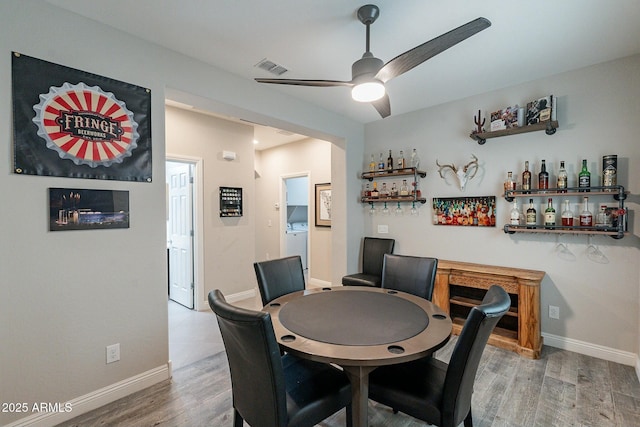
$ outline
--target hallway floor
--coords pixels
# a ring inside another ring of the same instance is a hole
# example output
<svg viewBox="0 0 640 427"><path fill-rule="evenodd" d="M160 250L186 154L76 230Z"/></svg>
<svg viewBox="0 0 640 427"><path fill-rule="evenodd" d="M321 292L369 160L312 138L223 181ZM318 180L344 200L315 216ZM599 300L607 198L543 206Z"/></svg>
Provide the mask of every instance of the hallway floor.
<svg viewBox="0 0 640 427"><path fill-rule="evenodd" d="M203 311L191 310L169 299L168 303L169 325L169 356L172 363L172 369L175 370L223 351L224 347L214 314L211 310ZM259 294L253 298L240 301L234 304L242 307L256 309L261 309Z"/></svg>

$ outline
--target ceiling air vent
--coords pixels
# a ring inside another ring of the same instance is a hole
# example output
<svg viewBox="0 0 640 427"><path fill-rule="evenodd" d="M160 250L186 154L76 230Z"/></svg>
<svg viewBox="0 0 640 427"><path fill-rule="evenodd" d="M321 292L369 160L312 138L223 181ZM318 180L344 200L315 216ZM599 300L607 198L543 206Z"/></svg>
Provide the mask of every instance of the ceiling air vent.
<svg viewBox="0 0 640 427"><path fill-rule="evenodd" d="M279 76L289 71L284 67L273 62L265 58L255 65L255 66L259 68L267 71L272 74Z"/></svg>

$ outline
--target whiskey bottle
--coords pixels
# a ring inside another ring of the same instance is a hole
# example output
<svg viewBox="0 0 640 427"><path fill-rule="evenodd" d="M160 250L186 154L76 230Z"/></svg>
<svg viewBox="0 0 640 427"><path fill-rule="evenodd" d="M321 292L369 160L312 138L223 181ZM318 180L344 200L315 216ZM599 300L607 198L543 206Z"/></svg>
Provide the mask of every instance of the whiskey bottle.
<svg viewBox="0 0 640 427"><path fill-rule="evenodd" d="M511 171L509 171L507 176L507 180L504 183L504 187L505 195L506 195L508 191L516 190L516 183L513 178L513 175Z"/></svg>
<svg viewBox="0 0 640 427"><path fill-rule="evenodd" d="M588 171L587 164L587 160L583 158L582 164L582 168L579 174L579 185L578 185L582 190L579 191L583 191L590 192L589 187L591 186L590 177L590 172Z"/></svg>
<svg viewBox="0 0 640 427"><path fill-rule="evenodd" d="M388 171L392 171L394 167L393 159L392 154L392 150L389 150L389 155L387 159L387 162L386 167Z"/></svg>
<svg viewBox="0 0 640 427"><path fill-rule="evenodd" d="M399 194L402 198L403 197L409 196L409 187L408 187L406 179L404 179L400 188Z"/></svg>
<svg viewBox="0 0 640 427"><path fill-rule="evenodd" d="M386 183L382 183L382 187L380 191L379 192L379 198L384 199L389 198L389 196L390 194L388 189Z"/></svg>
<svg viewBox="0 0 640 427"><path fill-rule="evenodd" d="M534 209L533 199L529 199L529 207L526 212L526 222L527 228L534 228L537 224L537 213L535 207Z"/></svg>
<svg viewBox="0 0 640 427"><path fill-rule="evenodd" d="M580 224L579 225L583 227L592 227L593 225L593 216L591 212L589 211L588 206L588 197L583 197L583 209L580 213L579 220L580 220Z"/></svg>
<svg viewBox="0 0 640 427"><path fill-rule="evenodd" d="M391 184L393 185L392 186L390 192L390 196L393 198L397 198L399 194L398 188L395 182Z"/></svg>
<svg viewBox="0 0 640 427"><path fill-rule="evenodd" d="M377 188L377 182L374 181L373 184L373 188L371 192L371 198L374 199L378 199L379 197L379 192Z"/></svg>
<svg viewBox="0 0 640 427"><path fill-rule="evenodd" d="M400 155L398 159L397 166L398 169L404 169L405 167L405 161L403 151L404 150L400 150Z"/></svg>
<svg viewBox="0 0 640 427"><path fill-rule="evenodd" d="M558 171L557 179L557 183L556 187L558 188L558 192L559 192L563 193L567 191L566 189L568 186L568 177L567 172L565 168L565 162L561 160L560 164L560 168Z"/></svg>
<svg viewBox="0 0 640 427"><path fill-rule="evenodd" d="M563 210L561 214L561 222L563 226L573 227L574 223L574 214L572 210L571 212L570 204L569 200L565 200Z"/></svg>
<svg viewBox="0 0 640 427"><path fill-rule="evenodd" d="M523 173L522 174L522 190L524 190L525 194L528 193L531 188L531 173L529 170L529 162L525 160L525 169Z"/></svg>
<svg viewBox="0 0 640 427"><path fill-rule="evenodd" d="M543 190L545 190L549 188L549 174L546 170L546 167L545 160L541 160L541 169L538 175L538 189Z"/></svg>
<svg viewBox="0 0 640 427"><path fill-rule="evenodd" d="M376 166L376 164L373 153L372 155L371 153L371 159L369 165L369 172L375 172Z"/></svg>
<svg viewBox="0 0 640 427"><path fill-rule="evenodd" d="M513 206L510 212L510 224L513 225L520 225L520 219L521 213L517 203L517 199L514 199Z"/></svg>
<svg viewBox="0 0 640 427"><path fill-rule="evenodd" d="M546 228L553 228L556 224L556 212L554 208L553 207L552 200L550 197L548 200L548 205L545 211L544 218L544 224Z"/></svg>

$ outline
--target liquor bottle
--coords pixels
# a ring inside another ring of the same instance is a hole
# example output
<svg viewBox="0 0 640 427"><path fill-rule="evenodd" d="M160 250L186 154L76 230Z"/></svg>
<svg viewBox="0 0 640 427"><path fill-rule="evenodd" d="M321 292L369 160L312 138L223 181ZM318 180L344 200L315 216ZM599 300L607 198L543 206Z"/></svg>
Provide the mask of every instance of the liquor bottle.
<svg viewBox="0 0 640 427"><path fill-rule="evenodd" d="M397 188L395 181L392 185L391 183L391 197L398 197L398 186Z"/></svg>
<svg viewBox="0 0 640 427"><path fill-rule="evenodd" d="M574 225L574 215L573 211L571 211L569 199L564 201L564 206L563 210L561 214L561 222L563 226L568 226L570 227Z"/></svg>
<svg viewBox="0 0 640 427"><path fill-rule="evenodd" d="M403 151L404 150L400 150L400 155L398 159L397 166L398 169L404 169L405 167L405 161Z"/></svg>
<svg viewBox="0 0 640 427"><path fill-rule="evenodd" d="M505 196L508 191L516 190L516 183L513 178L512 172L510 170L508 173L507 179L504 183Z"/></svg>
<svg viewBox="0 0 640 427"><path fill-rule="evenodd" d="M420 161L419 157L415 148L414 148L411 155L410 160L410 166L417 169L419 166Z"/></svg>
<svg viewBox="0 0 640 427"><path fill-rule="evenodd" d="M534 209L533 199L529 199L529 207L526 212L526 222L527 228L534 228L537 224L537 213L535 207Z"/></svg>
<svg viewBox="0 0 640 427"><path fill-rule="evenodd" d="M386 169L389 171L393 170L394 166L392 154L392 150L389 150L389 155L387 159Z"/></svg>
<svg viewBox="0 0 640 427"><path fill-rule="evenodd" d="M385 163L383 158L383 154L381 153L380 153L378 165L378 169L379 171L383 171L385 168Z"/></svg>
<svg viewBox="0 0 640 427"><path fill-rule="evenodd" d="M382 198L388 198L390 194L388 189L386 183L382 183L382 187L380 191L379 192L379 197Z"/></svg>
<svg viewBox="0 0 640 427"><path fill-rule="evenodd" d="M580 226L585 227L589 227L593 226L593 216L591 212L589 211L588 206L588 197L583 197L583 209L580 213L579 217L580 221Z"/></svg>
<svg viewBox="0 0 640 427"><path fill-rule="evenodd" d="M612 225L611 216L609 212L607 210L607 206L605 205L601 205L598 213L596 217L595 227L611 227Z"/></svg>
<svg viewBox="0 0 640 427"><path fill-rule="evenodd" d="M367 198L371 197L371 190L370 185L371 184L367 183L364 192L363 197Z"/></svg>
<svg viewBox="0 0 640 427"><path fill-rule="evenodd" d="M510 212L510 224L513 225L520 225L520 221L521 213L517 203L517 199L514 199L513 206Z"/></svg>
<svg viewBox="0 0 640 427"><path fill-rule="evenodd" d="M376 167L376 163L374 159L374 155L372 153L371 155L371 159L369 165L369 172L375 172Z"/></svg>
<svg viewBox="0 0 640 427"><path fill-rule="evenodd" d="M546 170L546 167L545 160L541 160L541 169L538 175L538 189L543 190L545 190L549 188L549 174Z"/></svg>
<svg viewBox="0 0 640 427"><path fill-rule="evenodd" d="M554 208L553 207L552 200L550 197L548 200L548 205L545 211L544 218L544 223L545 227L550 228L554 228L552 227L556 225L556 212Z"/></svg>
<svg viewBox="0 0 640 427"><path fill-rule="evenodd" d="M590 174L591 175L587 168L587 160L583 158L582 164L582 168L579 174L579 188L580 188L584 189L579 191L584 191L588 192L591 190L587 189L591 186L590 178Z"/></svg>
<svg viewBox="0 0 640 427"><path fill-rule="evenodd" d="M560 190L557 190L562 193L566 192L566 188L568 187L568 177L567 172L565 168L565 162L561 160L560 165L560 169L558 170L557 183L556 187Z"/></svg>
<svg viewBox="0 0 640 427"><path fill-rule="evenodd" d="M531 188L531 173L529 170L529 162L525 160L525 169L523 173L522 174L522 190L524 190L525 194L528 193Z"/></svg>
<svg viewBox="0 0 640 427"><path fill-rule="evenodd" d="M379 192L377 188L377 182L374 181L373 184L373 188L371 192L371 198L374 199L378 199L379 197Z"/></svg>
<svg viewBox="0 0 640 427"><path fill-rule="evenodd" d="M400 188L399 194L402 198L403 197L409 196L409 187L408 187L406 179L404 179Z"/></svg>

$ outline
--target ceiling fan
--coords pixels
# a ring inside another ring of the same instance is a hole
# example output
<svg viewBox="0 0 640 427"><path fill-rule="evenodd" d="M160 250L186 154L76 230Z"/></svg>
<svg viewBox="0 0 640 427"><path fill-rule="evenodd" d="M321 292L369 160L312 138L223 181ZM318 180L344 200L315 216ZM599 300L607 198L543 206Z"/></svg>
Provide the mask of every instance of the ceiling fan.
<svg viewBox="0 0 640 427"><path fill-rule="evenodd" d="M384 119L391 114L389 97L386 93L384 83L399 76L458 43L489 27L491 23L488 19L480 17L409 50L392 59L385 64L370 52L370 25L374 23L379 16L379 8L375 5L369 4L358 8L357 17L366 27L366 50L361 59L352 64L352 79L348 81L256 78L257 82L264 83L309 86L322 87L345 86L352 87L352 96L354 100L362 102L370 102Z"/></svg>

